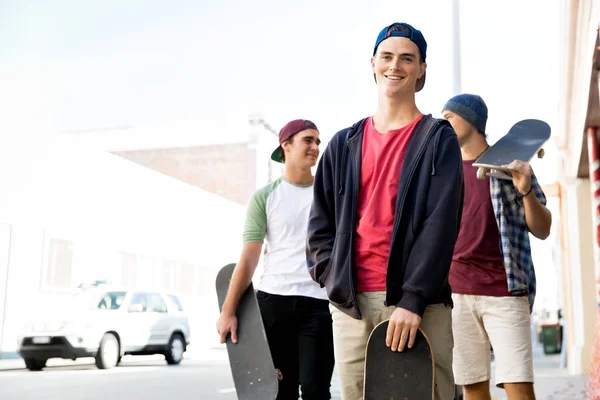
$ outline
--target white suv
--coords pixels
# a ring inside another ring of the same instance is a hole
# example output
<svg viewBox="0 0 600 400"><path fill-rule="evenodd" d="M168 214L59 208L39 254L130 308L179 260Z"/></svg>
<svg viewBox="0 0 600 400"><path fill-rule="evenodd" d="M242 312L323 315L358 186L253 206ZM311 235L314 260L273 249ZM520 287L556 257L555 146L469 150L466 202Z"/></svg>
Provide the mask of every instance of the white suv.
<svg viewBox="0 0 600 400"><path fill-rule="evenodd" d="M27 324L19 336L17 352L24 360L28 370L40 370L45 367L47 360L51 358L75 359L83 357L95 357L97 368L106 369L116 366L123 355L140 355L163 354L168 364L179 364L187 347L190 343L190 330L187 316L178 298L174 295L150 291L118 290L102 288L94 288L74 296L71 310L59 318Z"/></svg>

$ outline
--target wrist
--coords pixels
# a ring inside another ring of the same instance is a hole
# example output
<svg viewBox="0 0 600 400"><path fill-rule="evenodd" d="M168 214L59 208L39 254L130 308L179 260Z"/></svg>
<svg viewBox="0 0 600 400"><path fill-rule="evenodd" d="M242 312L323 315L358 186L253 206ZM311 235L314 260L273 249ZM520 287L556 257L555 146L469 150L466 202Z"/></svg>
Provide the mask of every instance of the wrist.
<svg viewBox="0 0 600 400"><path fill-rule="evenodd" d="M235 307L232 307L230 304L226 303L225 303L222 308L222 312L221 313L225 316L235 316Z"/></svg>
<svg viewBox="0 0 600 400"><path fill-rule="evenodd" d="M518 191L519 195L524 198L525 197L526 197L531 193L533 189L532 185L530 185L530 187L528 191L524 193L519 190Z"/></svg>

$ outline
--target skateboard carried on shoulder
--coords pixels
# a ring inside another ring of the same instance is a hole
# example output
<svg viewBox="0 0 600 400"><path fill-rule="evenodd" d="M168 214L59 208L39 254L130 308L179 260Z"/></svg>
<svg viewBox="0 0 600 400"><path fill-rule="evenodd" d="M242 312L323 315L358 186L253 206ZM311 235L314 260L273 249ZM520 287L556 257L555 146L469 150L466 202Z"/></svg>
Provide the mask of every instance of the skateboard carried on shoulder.
<svg viewBox="0 0 600 400"><path fill-rule="evenodd" d="M534 119L527 119L514 124L506 135L489 148L473 163L473 167L477 167L477 178L483 180L487 176L508 180L512 180L510 173L511 169L504 167L515 160L530 161L536 153L539 158L543 158L544 154L543 146L550 137L551 133L551 128L546 122Z"/></svg>
<svg viewBox="0 0 600 400"><path fill-rule="evenodd" d="M367 343L364 380L364 400L394 399L405 400L425 400L434 397L434 382L435 378L434 365L434 358L429 340L420 328L417 333L415 342L412 348L407 347L401 352L395 352L386 346L386 338L389 320L385 320L377 325L371 333Z"/></svg>
<svg viewBox="0 0 600 400"><path fill-rule="evenodd" d="M274 366L267 339L258 303L252 283L241 298L236 313L238 321L237 331L238 343L233 344L229 335L226 341L226 345L236 392L239 400L266 400L275 399L278 393L278 374ZM219 309L221 311L229 288L232 275L236 264L228 264L221 269L217 275L216 282L216 287Z"/></svg>

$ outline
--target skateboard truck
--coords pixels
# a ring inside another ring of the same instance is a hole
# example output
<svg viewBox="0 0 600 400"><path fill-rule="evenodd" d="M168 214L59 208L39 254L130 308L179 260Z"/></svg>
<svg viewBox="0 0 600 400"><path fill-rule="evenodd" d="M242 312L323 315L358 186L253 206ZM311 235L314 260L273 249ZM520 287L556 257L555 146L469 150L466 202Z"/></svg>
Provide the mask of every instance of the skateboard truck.
<svg viewBox="0 0 600 400"><path fill-rule="evenodd" d="M482 181L487 176L505 180L512 180L512 176L508 171L508 169L489 168L490 172L486 172L488 168L484 167L478 167L477 174L477 178ZM540 159L544 158L545 153L544 149L539 149L536 156Z"/></svg>

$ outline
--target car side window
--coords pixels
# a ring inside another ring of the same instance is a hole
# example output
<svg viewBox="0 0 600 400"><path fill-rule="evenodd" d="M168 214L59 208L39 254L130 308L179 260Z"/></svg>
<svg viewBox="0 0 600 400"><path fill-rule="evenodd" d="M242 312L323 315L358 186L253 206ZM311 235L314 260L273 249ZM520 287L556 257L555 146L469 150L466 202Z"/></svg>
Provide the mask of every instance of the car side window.
<svg viewBox="0 0 600 400"><path fill-rule="evenodd" d="M184 311L183 306L179 299L174 295L168 295L169 298L173 303L176 307L178 311Z"/></svg>
<svg viewBox="0 0 600 400"><path fill-rule="evenodd" d="M128 310L128 311L133 312L133 311L142 312L146 312L148 311L146 294L142 293L135 293L132 297Z"/></svg>
<svg viewBox="0 0 600 400"><path fill-rule="evenodd" d="M149 293L147 294L148 300L148 312L152 312L165 313L167 312L167 308L166 304L160 295L156 293Z"/></svg>

